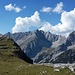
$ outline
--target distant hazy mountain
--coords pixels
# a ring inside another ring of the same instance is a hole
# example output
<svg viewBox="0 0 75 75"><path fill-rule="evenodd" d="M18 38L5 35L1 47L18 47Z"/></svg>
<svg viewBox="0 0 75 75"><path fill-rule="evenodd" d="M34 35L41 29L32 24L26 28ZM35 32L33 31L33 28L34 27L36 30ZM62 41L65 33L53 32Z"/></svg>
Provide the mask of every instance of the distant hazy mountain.
<svg viewBox="0 0 75 75"><path fill-rule="evenodd" d="M13 38L14 40L21 48L27 55L28 57L33 58L33 61L39 63L50 63L48 62L54 63L54 62L65 63L65 60L62 61L64 62L62 62L59 60L62 55L62 59L65 54L65 52L70 52L67 50L73 50L74 52L75 46L75 31L71 33L68 37L69 38L66 38L63 36L52 34L50 32L46 32L37 30L34 31L32 31L23 33L19 32L21 33L13 33L15 34L8 33L3 36L7 36ZM66 57L68 57L66 53L66 56L64 57L67 61Z"/></svg>

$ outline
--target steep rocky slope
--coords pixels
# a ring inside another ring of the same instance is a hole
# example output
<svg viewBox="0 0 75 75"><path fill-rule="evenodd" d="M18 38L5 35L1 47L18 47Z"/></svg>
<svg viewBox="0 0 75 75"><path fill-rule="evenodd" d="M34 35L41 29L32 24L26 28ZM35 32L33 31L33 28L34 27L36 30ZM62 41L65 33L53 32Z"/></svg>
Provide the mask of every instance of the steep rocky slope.
<svg viewBox="0 0 75 75"><path fill-rule="evenodd" d="M59 47L55 49L53 57L54 56L55 56L52 60L51 62L55 62L66 63L74 63L75 61L75 31L72 32L72 34L71 32L67 38L66 42L59 46L57 46ZM58 55L59 54L61 55ZM56 56L57 55L59 56ZM68 60L68 58L69 58L69 59ZM59 60L60 59L62 60Z"/></svg>
<svg viewBox="0 0 75 75"><path fill-rule="evenodd" d="M64 42L66 38L62 36L59 35L51 34L50 32L39 31L39 30L31 31L31 32L25 32L25 33L15 33L15 34L8 33L3 36L9 36L14 39L15 42L21 47L21 49L27 54L27 56L29 56L30 58L35 58L36 55L42 50L43 47L45 47L45 48L57 47L58 45L62 44L62 42ZM57 46L55 44L57 43ZM64 39L63 39L64 38ZM61 39L62 39L62 40ZM61 41L61 42L60 41Z"/></svg>

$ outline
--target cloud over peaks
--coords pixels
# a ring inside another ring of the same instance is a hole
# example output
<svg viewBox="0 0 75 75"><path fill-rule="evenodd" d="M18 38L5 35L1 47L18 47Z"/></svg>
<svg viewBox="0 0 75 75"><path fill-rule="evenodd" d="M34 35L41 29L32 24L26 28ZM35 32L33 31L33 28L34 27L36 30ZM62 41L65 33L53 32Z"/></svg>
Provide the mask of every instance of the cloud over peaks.
<svg viewBox="0 0 75 75"><path fill-rule="evenodd" d="M73 31L75 31L75 7L74 10L69 11L71 12L64 11L61 15L61 19L60 20L61 22L54 26L49 23L50 22L45 22L44 24L39 30L49 31L55 34L64 35L64 36L68 36L69 33Z"/></svg>
<svg viewBox="0 0 75 75"><path fill-rule="evenodd" d="M31 26L39 28L39 30L48 31L54 34L63 35L67 37L69 34L70 33L73 31L75 31L75 7L74 9L68 12L67 11L63 11L61 15L60 23L57 24L53 26L52 24L46 21L44 22L41 21L39 14L39 12L37 11L31 16L30 17L26 17L22 18L23 17L17 17L15 23L15 25L12 29L12 31L13 33L18 32L22 32L29 31L30 27L33 27ZM41 28L38 27L42 26L41 27Z"/></svg>
<svg viewBox="0 0 75 75"><path fill-rule="evenodd" d="M11 11L14 10L16 12L20 12L22 9L18 7L16 7L15 3L14 5L10 4L5 6L5 10Z"/></svg>
<svg viewBox="0 0 75 75"><path fill-rule="evenodd" d="M40 21L39 12L37 10L31 17L27 17L21 18L23 17L17 17L15 23L15 25L12 29L12 31L13 33L18 32L23 32L28 31L31 26L36 27L38 28L40 25L41 19Z"/></svg>

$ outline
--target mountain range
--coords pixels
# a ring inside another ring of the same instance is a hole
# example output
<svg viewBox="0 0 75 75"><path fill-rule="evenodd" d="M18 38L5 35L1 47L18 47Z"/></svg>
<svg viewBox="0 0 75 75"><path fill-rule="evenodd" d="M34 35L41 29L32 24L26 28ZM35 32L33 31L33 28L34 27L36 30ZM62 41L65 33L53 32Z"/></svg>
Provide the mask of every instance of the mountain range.
<svg viewBox="0 0 75 75"><path fill-rule="evenodd" d="M75 31L72 32L72 34L71 32L67 38L64 36L53 34L49 32L45 32L41 30L33 30L35 31L23 32L15 33L13 34L9 32L2 36L4 37L8 37L13 39L20 47L23 51L29 58L33 59L33 62L36 63L74 63L75 61Z"/></svg>

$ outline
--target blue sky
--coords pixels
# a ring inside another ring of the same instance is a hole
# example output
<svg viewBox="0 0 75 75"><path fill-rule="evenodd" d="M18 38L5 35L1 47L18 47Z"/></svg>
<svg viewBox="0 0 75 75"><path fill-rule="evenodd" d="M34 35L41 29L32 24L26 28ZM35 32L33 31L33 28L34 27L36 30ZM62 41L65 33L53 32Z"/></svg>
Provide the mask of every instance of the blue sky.
<svg viewBox="0 0 75 75"><path fill-rule="evenodd" d="M0 33L4 34L8 32L13 32L11 33L19 32L23 32L30 31L36 29L47 31L49 31L55 34L65 35L66 36L71 32L75 30L75 24L74 26L75 20L75 9L74 11L75 5L75 0L36 0L38 1L34 0L0 0ZM69 23L66 22L70 21L69 22Z"/></svg>

